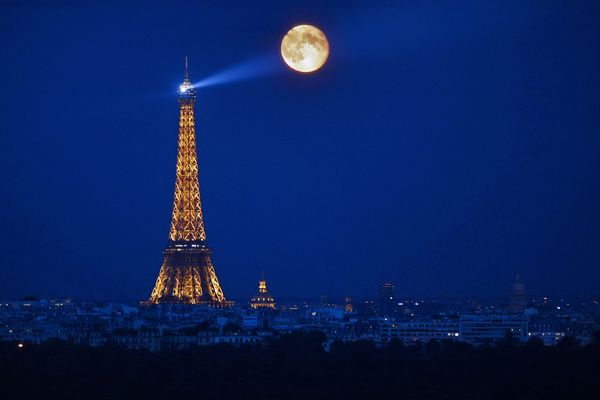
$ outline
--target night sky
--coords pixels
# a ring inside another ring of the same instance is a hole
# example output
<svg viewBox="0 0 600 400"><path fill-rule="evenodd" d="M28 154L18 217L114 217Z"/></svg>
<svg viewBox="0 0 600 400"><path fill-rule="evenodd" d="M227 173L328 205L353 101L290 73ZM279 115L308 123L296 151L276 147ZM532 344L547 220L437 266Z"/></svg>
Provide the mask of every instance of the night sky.
<svg viewBox="0 0 600 400"><path fill-rule="evenodd" d="M503 296L519 272L530 294L594 292L600 289L600 9L598 1L343 1L165 2L165 6L139 4L9 1L0 2L0 299L26 296L137 300L148 298L162 262L162 249L167 243L175 176L178 120L177 86L183 80L183 58L189 54L191 79L195 82L237 65L240 77L260 74L253 60L271 60L259 77L199 89L196 112L201 187L208 240L225 295L242 300L255 291L262 269L275 297L375 296L382 280L394 281L399 296ZM332 52L325 68L309 76L290 71L278 58L280 40L288 29L301 23L313 23L327 34Z"/></svg>

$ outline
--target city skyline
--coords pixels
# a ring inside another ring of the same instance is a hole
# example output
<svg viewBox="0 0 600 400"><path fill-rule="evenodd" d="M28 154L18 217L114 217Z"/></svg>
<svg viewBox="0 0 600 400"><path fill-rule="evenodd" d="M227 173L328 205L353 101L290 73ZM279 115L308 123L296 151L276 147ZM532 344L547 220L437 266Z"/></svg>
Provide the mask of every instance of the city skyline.
<svg viewBox="0 0 600 400"><path fill-rule="evenodd" d="M529 4L518 2L466 2L459 8L444 0L434 6L411 1L403 5L348 2L343 12L328 2L308 2L302 6L259 2L251 9L236 1L225 6L175 3L169 8L87 4L44 8L46 12L31 12L36 2L0 5L0 55L11 62L0 63L2 139L1 153L0 246L0 298L17 299L21 297L147 300L168 238L166 231L172 200L177 137L177 93L183 56L190 55L192 75L201 80L221 71L260 69L255 78L198 89L196 116L203 201L216 267L228 298L249 299L263 270L275 299L331 297L374 298L382 282L394 282L396 293L411 297L505 296L518 273L531 294L598 294L600 277L597 231L600 224L600 145L597 94L600 89L598 6L592 2ZM277 54L281 37L294 25L309 21L319 26L328 37L331 53L323 68L310 76L290 72Z"/></svg>

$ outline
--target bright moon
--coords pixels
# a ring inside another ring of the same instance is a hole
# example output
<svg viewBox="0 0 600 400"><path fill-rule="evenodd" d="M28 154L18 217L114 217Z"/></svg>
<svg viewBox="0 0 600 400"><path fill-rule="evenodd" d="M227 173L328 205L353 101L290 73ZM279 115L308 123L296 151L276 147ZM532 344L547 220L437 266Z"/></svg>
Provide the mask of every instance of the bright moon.
<svg viewBox="0 0 600 400"><path fill-rule="evenodd" d="M282 40L281 47L281 54L286 64L291 68L297 71L305 73L316 71L323 66L327 59L329 54L329 45L327 39L322 31L315 27L310 25L300 25L289 30Z"/></svg>

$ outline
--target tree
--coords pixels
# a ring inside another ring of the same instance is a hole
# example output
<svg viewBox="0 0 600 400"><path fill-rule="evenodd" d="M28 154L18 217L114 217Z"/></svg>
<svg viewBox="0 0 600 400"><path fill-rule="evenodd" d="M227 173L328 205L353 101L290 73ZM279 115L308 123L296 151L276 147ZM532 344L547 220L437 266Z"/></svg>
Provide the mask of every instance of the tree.
<svg viewBox="0 0 600 400"><path fill-rule="evenodd" d="M557 348L564 349L575 349L579 347L579 342L575 337L569 336L565 336L558 342L557 347Z"/></svg>

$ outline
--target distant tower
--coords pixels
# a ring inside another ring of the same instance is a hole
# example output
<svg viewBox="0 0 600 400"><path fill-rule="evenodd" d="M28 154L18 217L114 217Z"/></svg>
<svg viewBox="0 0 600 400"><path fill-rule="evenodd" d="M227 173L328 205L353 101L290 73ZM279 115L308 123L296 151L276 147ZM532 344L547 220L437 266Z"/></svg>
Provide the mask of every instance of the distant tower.
<svg viewBox="0 0 600 400"><path fill-rule="evenodd" d="M509 305L510 309L516 312L523 311L527 305L527 297L524 285L521 280L519 274L517 274L514 282L512 288L509 300Z"/></svg>
<svg viewBox="0 0 600 400"><path fill-rule="evenodd" d="M352 298L348 297L345 297L344 302L344 312L347 313L352 313L353 311L353 307Z"/></svg>
<svg viewBox="0 0 600 400"><path fill-rule="evenodd" d="M150 304L167 303L206 304L216 306L231 305L225 298L211 260L211 251L206 242L206 235L203 218L199 185L194 112L196 94L190 81L186 56L185 69L185 78L179 89L179 101L180 107L178 149L174 200L168 246L163 250L164 260L150 298Z"/></svg>
<svg viewBox="0 0 600 400"><path fill-rule="evenodd" d="M326 306L328 303L328 299L327 295L323 294L322 293L319 297L319 302L321 306Z"/></svg>
<svg viewBox="0 0 600 400"><path fill-rule="evenodd" d="M380 316L391 316L394 314L395 306L395 288L394 284L387 282L389 283L384 283L380 286L379 301L379 312Z"/></svg>
<svg viewBox="0 0 600 400"><path fill-rule="evenodd" d="M274 309L276 306L275 300L269 292L267 288L267 283L264 277L264 272L260 281L259 280L259 285L258 292L251 298L250 303L251 307L255 309L262 308L267 308Z"/></svg>

